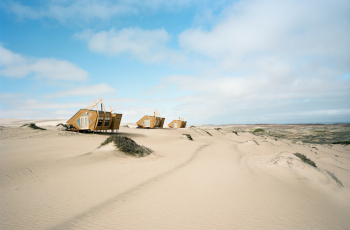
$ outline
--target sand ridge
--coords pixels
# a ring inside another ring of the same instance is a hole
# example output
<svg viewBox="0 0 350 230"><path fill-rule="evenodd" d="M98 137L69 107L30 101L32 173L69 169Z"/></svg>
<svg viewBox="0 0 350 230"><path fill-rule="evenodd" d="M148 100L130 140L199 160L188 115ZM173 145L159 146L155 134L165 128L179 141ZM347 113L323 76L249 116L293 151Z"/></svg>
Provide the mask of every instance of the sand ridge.
<svg viewBox="0 0 350 230"><path fill-rule="evenodd" d="M0 129L0 207L0 229L7 229L347 229L350 225L349 217L350 209L350 150L349 146L309 144L259 136L248 133L232 133L225 129L209 130L204 127L195 127L183 129L140 129L121 127L118 134L128 136L140 144L150 148L154 151L151 155L141 158L130 157L120 152L112 144L99 148L100 144L107 138L109 134L83 134L52 130L52 124L43 122L46 131L36 130L19 126L17 120L12 127L10 121ZM306 164L292 153L296 152L304 154L316 163L318 169ZM332 173L342 184L337 183L328 172ZM190 134L194 140L190 141L183 134Z"/></svg>

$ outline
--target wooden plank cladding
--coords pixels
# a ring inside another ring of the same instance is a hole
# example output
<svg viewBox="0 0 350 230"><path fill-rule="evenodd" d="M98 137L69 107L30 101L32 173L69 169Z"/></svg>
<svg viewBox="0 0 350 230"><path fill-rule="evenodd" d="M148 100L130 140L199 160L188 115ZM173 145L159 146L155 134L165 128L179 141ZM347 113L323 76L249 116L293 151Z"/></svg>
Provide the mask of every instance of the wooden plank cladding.
<svg viewBox="0 0 350 230"><path fill-rule="evenodd" d="M137 122L136 123L139 129L140 128L148 128L152 129L157 128L163 128L164 123L165 119L166 118L154 116L148 116L146 115Z"/></svg>
<svg viewBox="0 0 350 230"><path fill-rule="evenodd" d="M139 120L136 124L137 124L139 128L163 128L164 123L165 119L166 118L163 118L155 116L151 116L145 115L144 117Z"/></svg>
<svg viewBox="0 0 350 230"><path fill-rule="evenodd" d="M102 98L96 103L94 100L95 104L84 109L80 109L72 118L67 121L68 126L74 130L81 131L94 131L111 130L115 130L119 129L122 117L122 114L111 113L114 110L108 111L110 112L106 111L102 101ZM98 110L98 104L101 103L101 111Z"/></svg>
<svg viewBox="0 0 350 230"><path fill-rule="evenodd" d="M153 116L150 116L146 115L137 122L138 128L163 128L164 123L165 119L165 118L160 117L160 114L156 109Z"/></svg>
<svg viewBox="0 0 350 230"><path fill-rule="evenodd" d="M179 120L174 120L169 124L167 125L171 128L185 128L187 123L187 121Z"/></svg>

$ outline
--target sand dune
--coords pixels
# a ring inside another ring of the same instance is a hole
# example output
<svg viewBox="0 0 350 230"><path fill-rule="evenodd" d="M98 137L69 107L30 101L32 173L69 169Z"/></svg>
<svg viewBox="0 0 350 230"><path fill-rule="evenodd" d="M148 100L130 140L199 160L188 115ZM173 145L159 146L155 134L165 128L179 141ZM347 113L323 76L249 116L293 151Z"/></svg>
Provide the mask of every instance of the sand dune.
<svg viewBox="0 0 350 230"><path fill-rule="evenodd" d="M151 155L141 158L129 157L116 149L112 144L99 148L100 144L110 135L106 134L84 134L62 131L52 129L52 123L61 123L55 120L35 122L49 129L44 131L19 126L27 120L1 120L0 137L0 229L7 229L348 229L350 225L350 146L305 144L288 140L256 136L250 133L233 133L226 130L207 130L203 128L169 129L140 129L121 127L118 135L125 135L154 151ZM303 153L317 164L317 168L310 166L292 153ZM194 140L192 141L182 134L190 134Z"/></svg>

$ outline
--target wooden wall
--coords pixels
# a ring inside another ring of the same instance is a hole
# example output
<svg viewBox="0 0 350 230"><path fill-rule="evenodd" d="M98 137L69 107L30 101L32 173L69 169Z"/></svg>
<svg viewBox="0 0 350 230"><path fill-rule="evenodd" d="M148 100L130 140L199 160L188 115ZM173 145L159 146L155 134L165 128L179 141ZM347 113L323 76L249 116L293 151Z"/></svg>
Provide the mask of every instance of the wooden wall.
<svg viewBox="0 0 350 230"><path fill-rule="evenodd" d="M163 127L165 118L158 117L152 116L148 116L146 115L142 118L136 123L138 126L139 127L145 128L144 123L143 125L143 121L144 121L148 118L150 121L150 127L148 128L161 128ZM158 121L160 122L155 122Z"/></svg>
<svg viewBox="0 0 350 230"><path fill-rule="evenodd" d="M72 118L67 121L68 126L73 125L74 129L81 130L81 129L76 121L85 113L87 113L88 117L91 121L91 124L89 124L89 130L91 131L100 130L119 129L120 124L122 116L122 114L112 114L111 112L107 112L105 113L101 111L97 112L96 110L80 109ZM99 117L103 117L102 124L101 126L97 126L98 124L98 119ZM110 118L109 124L105 126L106 117Z"/></svg>
<svg viewBox="0 0 350 230"><path fill-rule="evenodd" d="M122 114L112 114L112 117L110 129L119 129L122 117Z"/></svg>
<svg viewBox="0 0 350 230"><path fill-rule="evenodd" d="M161 118L160 128L163 128L165 120L165 118Z"/></svg>
<svg viewBox="0 0 350 230"><path fill-rule="evenodd" d="M178 124L177 128L185 128L187 123L187 121L175 120L172 121L172 122L168 124L169 127L174 128L174 123L178 122L177 123L177 126Z"/></svg>
<svg viewBox="0 0 350 230"><path fill-rule="evenodd" d="M102 125L100 126L98 126L98 120L97 118L97 123L95 127L95 130L106 130L110 129L112 117L112 114L109 112L104 113L103 111L99 111L99 117L103 118L102 123ZM107 117L110 118L110 121L108 125L105 125L105 122Z"/></svg>
<svg viewBox="0 0 350 230"><path fill-rule="evenodd" d="M72 125L74 128L75 129L79 130L81 129L76 121L85 113L87 113L88 117L91 121L91 124L89 124L89 129L93 131L97 120L97 112L92 110L90 110L80 109L72 118L67 121L68 126ZM91 117L90 115L91 113Z"/></svg>

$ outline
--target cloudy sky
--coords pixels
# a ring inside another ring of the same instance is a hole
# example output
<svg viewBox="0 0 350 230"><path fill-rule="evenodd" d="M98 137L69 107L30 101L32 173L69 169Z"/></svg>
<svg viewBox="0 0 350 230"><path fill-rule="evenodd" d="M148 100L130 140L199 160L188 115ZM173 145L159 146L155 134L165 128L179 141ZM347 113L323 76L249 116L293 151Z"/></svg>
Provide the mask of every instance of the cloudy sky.
<svg viewBox="0 0 350 230"><path fill-rule="evenodd" d="M71 118L79 108L83 108L102 98L108 108L110 104L115 111L123 114L123 122L134 122L157 109L168 122L175 118L184 117L191 124L287 123L350 122L350 1L346 0L215 0L114 0L39 0L35 1L3 0L0 4L0 118Z"/></svg>

